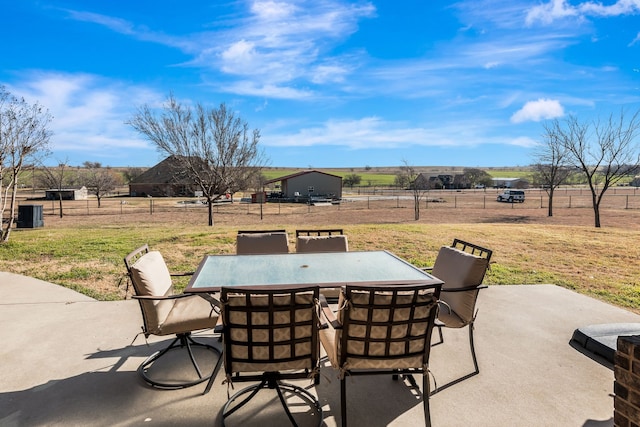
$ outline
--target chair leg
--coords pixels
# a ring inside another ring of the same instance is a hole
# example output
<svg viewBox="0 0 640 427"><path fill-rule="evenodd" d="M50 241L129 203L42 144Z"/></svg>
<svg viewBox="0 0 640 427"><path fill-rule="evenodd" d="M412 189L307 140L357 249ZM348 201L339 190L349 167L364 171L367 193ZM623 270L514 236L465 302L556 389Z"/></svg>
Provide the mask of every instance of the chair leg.
<svg viewBox="0 0 640 427"><path fill-rule="evenodd" d="M435 343L432 344L432 346L438 345L443 343L444 342L442 328L444 327L436 324L435 327L437 329L439 337L439 341Z"/></svg>
<svg viewBox="0 0 640 427"><path fill-rule="evenodd" d="M222 364L223 358L221 353L220 355L212 373L202 394L205 395L209 392L212 386L216 376Z"/></svg>
<svg viewBox="0 0 640 427"><path fill-rule="evenodd" d="M477 360L474 343L474 337L473 333L474 327L474 322L472 322L467 326L469 329L469 340L470 350L474 366L474 371L460 377L441 386L435 388L431 393L431 395L435 394L449 387L467 379L479 374L479 366Z"/></svg>
<svg viewBox="0 0 640 427"><path fill-rule="evenodd" d="M181 336L180 338L181 342L181 346L186 347L190 359L197 373L199 378L203 378L201 371L193 354L192 348L191 347L191 343L195 343L193 344L196 345L198 344L190 338L192 337L188 336Z"/></svg>
<svg viewBox="0 0 640 427"><path fill-rule="evenodd" d="M347 415L346 394L346 379L344 376L341 380L341 416L342 424L341 422L342 427L347 427Z"/></svg>
<svg viewBox="0 0 640 427"><path fill-rule="evenodd" d="M430 386L429 377L426 373L423 376L423 405L425 421L425 427L431 427L430 410L430 404L429 400L430 396Z"/></svg>
<svg viewBox="0 0 640 427"><path fill-rule="evenodd" d="M259 384L251 386L239 391L231 397L223 407L223 426L224 424L224 419L239 409L252 399L262 388L266 387L267 380L265 379L260 382ZM248 393L250 394L244 399L236 406L230 409L227 408L239 397Z"/></svg>
<svg viewBox="0 0 640 427"><path fill-rule="evenodd" d="M470 347L473 361L475 370L474 373L477 374L479 373L479 368L476 356L475 348L474 343L474 322L471 322L468 327L469 327L469 333Z"/></svg>
<svg viewBox="0 0 640 427"><path fill-rule="evenodd" d="M170 345L148 357L138 368L137 371L145 381L152 386L158 388L172 390L185 388L193 386L208 380L212 376L216 369L209 375L203 376L192 351L192 346L203 347L217 354L218 360L216 367L218 366L221 356L221 351L210 345L196 341L190 336L190 332L183 334L178 334L174 340L170 344ZM175 383L155 380L148 374L148 368L154 363L170 351L175 349L186 348L189 355L190 360L198 376L197 380Z"/></svg>
<svg viewBox="0 0 640 427"><path fill-rule="evenodd" d="M265 376L259 384L253 385L245 388L239 391L229 398L228 402L223 406L222 413L222 426L225 427L225 419L249 402L260 390L268 388L275 389L281 404L293 427L298 427L298 426L286 402L283 392L283 390L296 394L315 408L318 414L318 427L323 424L323 413L322 408L318 400L308 391L300 387L278 381L276 377L270 376ZM232 408L233 403L245 394L249 395Z"/></svg>

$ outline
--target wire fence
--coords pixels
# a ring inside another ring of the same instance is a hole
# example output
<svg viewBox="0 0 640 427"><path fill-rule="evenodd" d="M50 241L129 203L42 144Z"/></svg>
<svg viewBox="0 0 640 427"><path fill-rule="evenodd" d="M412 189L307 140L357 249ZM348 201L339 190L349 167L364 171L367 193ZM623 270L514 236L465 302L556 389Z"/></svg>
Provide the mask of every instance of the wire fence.
<svg viewBox="0 0 640 427"><path fill-rule="evenodd" d="M414 198L411 191L392 189L362 189L344 194L340 204L321 203L314 205L272 202L264 204L243 202L237 199L214 204L213 213L233 212L266 215L283 214L301 214L324 210L363 210L405 208L414 209ZM102 199L99 207L95 197L84 200L62 200L62 209L65 216L113 215L174 213L178 216L182 213L207 212L207 206L202 199L190 198L152 198L113 197ZM451 190L434 190L422 193L420 199L420 209L496 209L500 210L535 209L547 209L549 201L546 191L538 189L525 190L526 197L523 203L513 203L497 202L496 197L502 190L496 189L455 191ZM621 209L640 210L640 191L634 187L615 187L607 191L601 203L601 209ZM553 202L554 208L592 208L592 193L587 188L560 188L555 191ZM60 200L21 199L19 204L39 204L43 206L43 215L60 215Z"/></svg>

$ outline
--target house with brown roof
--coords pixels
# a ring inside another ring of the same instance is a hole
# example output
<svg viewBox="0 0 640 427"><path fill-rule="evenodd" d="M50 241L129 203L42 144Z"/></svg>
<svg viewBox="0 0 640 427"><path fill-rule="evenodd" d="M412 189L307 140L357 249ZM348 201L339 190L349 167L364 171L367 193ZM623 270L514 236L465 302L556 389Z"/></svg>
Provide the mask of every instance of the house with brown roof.
<svg viewBox="0 0 640 427"><path fill-rule="evenodd" d="M132 197L194 197L198 188L191 179L188 178L188 173L180 167L180 162L173 156L171 156L144 172L129 183L129 195Z"/></svg>

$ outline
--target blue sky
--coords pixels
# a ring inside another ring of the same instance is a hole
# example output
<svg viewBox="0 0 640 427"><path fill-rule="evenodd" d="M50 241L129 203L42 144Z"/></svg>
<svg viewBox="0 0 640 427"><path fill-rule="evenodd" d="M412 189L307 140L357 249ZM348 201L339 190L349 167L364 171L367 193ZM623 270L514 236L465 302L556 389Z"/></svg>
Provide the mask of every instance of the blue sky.
<svg viewBox="0 0 640 427"><path fill-rule="evenodd" d="M378 1L302 0L289 1L199 0L166 1L2 0L0 36L0 84L14 94L47 107L53 116L51 164L66 160L73 166L88 160L110 166L152 166L165 157L125 124L140 105L160 106L171 92L182 102L219 106L223 101L262 135L260 142L271 166L310 168L416 165L477 166L520 166L532 163L532 153L542 134L544 121L573 114L585 120L640 107L640 0L577 1L553 0L465 0L454 2L435 0Z"/></svg>

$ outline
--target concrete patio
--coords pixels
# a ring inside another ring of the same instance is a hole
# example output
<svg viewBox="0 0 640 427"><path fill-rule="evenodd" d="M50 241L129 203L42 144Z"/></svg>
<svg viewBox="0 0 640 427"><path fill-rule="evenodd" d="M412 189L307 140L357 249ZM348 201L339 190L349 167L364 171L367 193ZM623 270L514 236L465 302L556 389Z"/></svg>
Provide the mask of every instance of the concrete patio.
<svg viewBox="0 0 640 427"><path fill-rule="evenodd" d="M136 367L164 340L150 339L148 347L141 336L130 346L142 323L137 301L100 302L56 285L0 271L0 321L2 325L0 357L0 426L51 426L220 425L220 411L228 396L221 371L210 394L202 395L204 384L182 390L170 391L151 389L137 376ZM553 285L492 286L480 293L475 343L482 373L431 397L431 418L434 426L613 426L613 371L606 361L581 352L569 343L575 328L591 324L640 322L638 315ZM351 377L347 383L350 426L415 426L424 425L420 397L403 382L393 382L389 377ZM466 329L461 331L445 330L445 344L433 347L430 366L438 385L472 370ZM333 370L323 364L321 385L314 388L306 381L298 383L318 396L324 411L324 426L340 425L339 383ZM280 421L273 421L279 409L265 393L255 404L256 416L242 425L280 426ZM236 390L247 384L235 384Z"/></svg>

